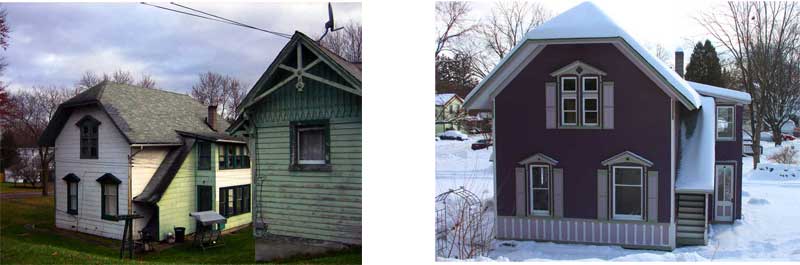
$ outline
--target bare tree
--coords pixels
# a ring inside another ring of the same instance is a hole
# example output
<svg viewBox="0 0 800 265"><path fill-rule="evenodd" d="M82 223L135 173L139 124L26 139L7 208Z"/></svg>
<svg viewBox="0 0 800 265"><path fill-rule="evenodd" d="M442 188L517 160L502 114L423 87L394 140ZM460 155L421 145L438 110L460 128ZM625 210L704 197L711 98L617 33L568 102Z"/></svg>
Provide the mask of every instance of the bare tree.
<svg viewBox="0 0 800 265"><path fill-rule="evenodd" d="M799 15L796 2L728 2L726 9L721 12L713 10L698 17L697 21L704 26L709 34L725 47L733 58L737 70L741 87L751 95L752 101L749 106L754 148L759 149L761 140L760 133L764 127L768 109L775 104L786 104L772 101L777 97L773 96L783 84L777 76L786 75L780 69L791 52L797 52L800 35L798 23ZM760 150L754 150L753 163L754 169L760 161Z"/></svg>
<svg viewBox="0 0 800 265"><path fill-rule="evenodd" d="M351 21L341 30L329 33L322 38L319 43L324 47L330 50L350 62L362 62L362 26L360 22L353 22Z"/></svg>
<svg viewBox="0 0 800 265"><path fill-rule="evenodd" d="M59 104L74 95L74 90L65 88L55 87L34 87L29 90L20 90L11 95L11 103L15 105L15 111L13 115L6 116L4 123L9 124L15 129L20 130L29 135L40 136L50 121ZM38 155L39 172L43 185L42 195L47 197L48 193L47 187L49 175L49 171L52 166L54 156L52 148L45 146L39 146L37 151Z"/></svg>
<svg viewBox="0 0 800 265"><path fill-rule="evenodd" d="M135 81L133 75L128 71L118 70L112 73L110 78L106 78L104 79L110 80L115 83L133 85Z"/></svg>
<svg viewBox="0 0 800 265"><path fill-rule="evenodd" d="M7 24L7 11L3 6L0 10L0 46L4 51L8 48L9 44L9 39L10 29ZM0 56L0 76L2 76L7 65L5 61L5 56ZM4 88L8 85L0 79L0 88Z"/></svg>
<svg viewBox="0 0 800 265"><path fill-rule="evenodd" d="M76 86L76 90L81 91L92 87L102 82L103 81L108 80L105 78L109 77L105 74L102 75L104 76L100 76L90 71L86 71L76 83L75 86Z"/></svg>
<svg viewBox="0 0 800 265"><path fill-rule="evenodd" d="M476 24L469 21L468 16L471 10L470 2L451 1L453 2L436 2L436 29L437 33L435 58L439 58L440 52L447 50L451 40L455 40L468 35L476 26Z"/></svg>
<svg viewBox="0 0 800 265"><path fill-rule="evenodd" d="M156 88L156 83L154 79L148 74L142 74L141 77L138 82L137 85L138 86L146 88Z"/></svg>
<svg viewBox="0 0 800 265"><path fill-rule="evenodd" d="M223 117L231 121L235 119L239 109L239 106L246 95L246 89L242 86L240 81L232 77L228 77L227 87L226 92L227 92L226 103L228 117Z"/></svg>
<svg viewBox="0 0 800 265"><path fill-rule="evenodd" d="M206 105L216 105L221 112L220 115L224 118L230 120L234 120L239 106L244 97L246 92L240 81L230 76L212 72L207 72L199 75L198 83L192 87L191 96L200 102Z"/></svg>
<svg viewBox="0 0 800 265"><path fill-rule="evenodd" d="M533 3L514 0L516 1L497 2L493 8L490 16L477 28L479 42L471 44L473 52L469 53L475 58L476 68L476 75L483 77L495 66L498 61L505 57L510 50L521 41L525 39L526 33L532 29L544 23L552 16L551 12L539 3ZM488 52L483 51L488 49Z"/></svg>

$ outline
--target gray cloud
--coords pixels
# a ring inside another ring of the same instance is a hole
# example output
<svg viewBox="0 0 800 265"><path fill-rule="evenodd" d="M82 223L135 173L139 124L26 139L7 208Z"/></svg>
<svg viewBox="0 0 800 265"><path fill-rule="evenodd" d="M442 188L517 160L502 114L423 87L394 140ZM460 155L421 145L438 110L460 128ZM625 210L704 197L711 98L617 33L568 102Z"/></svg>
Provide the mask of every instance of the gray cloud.
<svg viewBox="0 0 800 265"><path fill-rule="evenodd" d="M7 51L3 52L9 67L2 79L10 84L12 89L25 89L35 85L55 85L72 87L84 71L111 72L120 69L153 75L159 87L187 93L200 72L212 71L235 76L250 86L256 81L288 40L271 34L175 13L136 3L98 3L76 4L50 3L9 3L3 5L8 11L7 20L12 31L10 45ZM326 3L235 3L227 4L194 3L185 5L258 27L291 34L296 30L315 36L322 33L327 17ZM333 3L337 24L361 20L361 3ZM170 4L158 3L164 7Z"/></svg>

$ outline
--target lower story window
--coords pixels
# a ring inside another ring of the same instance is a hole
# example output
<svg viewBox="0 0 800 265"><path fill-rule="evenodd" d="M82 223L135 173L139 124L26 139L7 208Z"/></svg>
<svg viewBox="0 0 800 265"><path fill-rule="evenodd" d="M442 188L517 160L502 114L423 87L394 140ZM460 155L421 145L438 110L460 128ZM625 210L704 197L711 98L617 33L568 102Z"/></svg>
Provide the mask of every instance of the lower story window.
<svg viewBox="0 0 800 265"><path fill-rule="evenodd" d="M538 165L531 165L529 172L530 194L530 210L533 215L549 215L550 195L550 189L549 191L550 184L548 170L548 166Z"/></svg>
<svg viewBox="0 0 800 265"><path fill-rule="evenodd" d="M68 182L67 184L68 196L67 200L68 204L68 213L71 214L77 214L78 212L78 182Z"/></svg>
<svg viewBox="0 0 800 265"><path fill-rule="evenodd" d="M105 219L115 220L118 215L118 184L102 184L102 218Z"/></svg>
<svg viewBox="0 0 800 265"><path fill-rule="evenodd" d="M643 185L643 167L619 166L613 166L613 218L624 220L643 220L643 204L644 200Z"/></svg>
<svg viewBox="0 0 800 265"><path fill-rule="evenodd" d="M224 216L228 217L251 212L250 211L250 184L244 185L221 188L220 189L219 213Z"/></svg>

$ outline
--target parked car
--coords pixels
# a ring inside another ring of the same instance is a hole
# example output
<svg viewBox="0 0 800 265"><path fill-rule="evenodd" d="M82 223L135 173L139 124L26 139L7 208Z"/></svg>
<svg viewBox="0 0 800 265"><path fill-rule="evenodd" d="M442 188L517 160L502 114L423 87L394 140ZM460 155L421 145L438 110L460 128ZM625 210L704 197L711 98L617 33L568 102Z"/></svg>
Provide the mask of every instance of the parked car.
<svg viewBox="0 0 800 265"><path fill-rule="evenodd" d="M469 139L468 135L456 130L449 130L440 134L439 137L442 140L455 140L464 141Z"/></svg>
<svg viewBox="0 0 800 265"><path fill-rule="evenodd" d="M492 146L492 140L490 139L480 139L471 145L471 149L474 150L484 149L489 147Z"/></svg>
<svg viewBox="0 0 800 265"><path fill-rule="evenodd" d="M784 133L782 135L782 140L785 141L792 141L796 139L796 137L792 135Z"/></svg>

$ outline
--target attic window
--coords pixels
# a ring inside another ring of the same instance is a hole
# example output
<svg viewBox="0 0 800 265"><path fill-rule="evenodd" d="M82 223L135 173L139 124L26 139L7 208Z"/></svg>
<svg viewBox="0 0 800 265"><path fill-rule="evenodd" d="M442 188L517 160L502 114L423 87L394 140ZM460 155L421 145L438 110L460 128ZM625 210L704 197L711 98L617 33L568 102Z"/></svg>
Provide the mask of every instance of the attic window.
<svg viewBox="0 0 800 265"><path fill-rule="evenodd" d="M99 128L100 122L88 114L75 124L79 127L80 133L80 159L97 159L99 151L98 142Z"/></svg>
<svg viewBox="0 0 800 265"><path fill-rule="evenodd" d="M577 127L600 128L601 112L601 77L606 75L606 73L598 69L580 61L576 61L549 74L559 81L558 97L560 118L559 127L573 128Z"/></svg>

